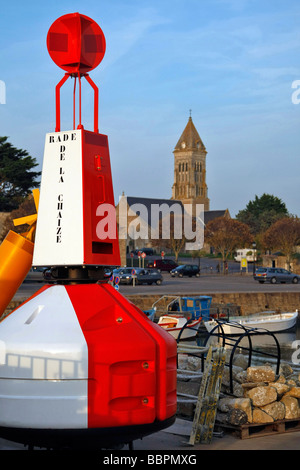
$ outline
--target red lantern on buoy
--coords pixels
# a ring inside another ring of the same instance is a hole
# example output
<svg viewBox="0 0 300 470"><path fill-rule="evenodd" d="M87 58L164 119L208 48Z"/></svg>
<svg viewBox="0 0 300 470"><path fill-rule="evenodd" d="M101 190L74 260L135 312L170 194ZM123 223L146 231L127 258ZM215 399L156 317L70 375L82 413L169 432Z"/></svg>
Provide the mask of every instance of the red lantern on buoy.
<svg viewBox="0 0 300 470"><path fill-rule="evenodd" d="M99 65L103 58L105 53L106 45L105 37L101 28L95 21L88 17L77 13L63 15L55 21L50 28L47 37L47 45L48 51L53 61L61 68L71 74L84 74L91 71Z"/></svg>

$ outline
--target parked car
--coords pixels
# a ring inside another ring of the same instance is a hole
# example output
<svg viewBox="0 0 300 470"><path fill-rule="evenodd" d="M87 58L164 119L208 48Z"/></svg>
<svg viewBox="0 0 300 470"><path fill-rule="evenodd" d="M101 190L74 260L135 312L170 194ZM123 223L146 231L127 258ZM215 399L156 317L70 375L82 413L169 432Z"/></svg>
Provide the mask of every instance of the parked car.
<svg viewBox="0 0 300 470"><path fill-rule="evenodd" d="M115 280L117 276L119 279L119 284L132 284L133 282L133 276L132 271L133 273L133 268L129 268L123 267L125 268L118 268L113 270L114 281Z"/></svg>
<svg viewBox="0 0 300 470"><path fill-rule="evenodd" d="M178 276L179 277L187 276L191 277L194 276L199 277L200 275L200 270L198 266L196 265L191 265L187 264L185 265L181 265L172 270L171 271L170 273L172 277Z"/></svg>
<svg viewBox="0 0 300 470"><path fill-rule="evenodd" d="M44 272L48 269L45 267L32 267L28 273L24 281L25 282L43 282L45 281Z"/></svg>
<svg viewBox="0 0 300 470"><path fill-rule="evenodd" d="M260 267L256 269L254 276L254 280L256 280L260 283L269 282L273 284L277 283L293 283L295 284L299 282L300 276L282 268Z"/></svg>
<svg viewBox="0 0 300 470"><path fill-rule="evenodd" d="M156 283L159 286L162 282L162 274L156 269L132 268L121 268L113 270L114 278L114 283L117 276L119 279L119 284L133 284L133 280L135 279L136 284L141 284L145 283L150 284Z"/></svg>
<svg viewBox="0 0 300 470"><path fill-rule="evenodd" d="M161 274L158 269L150 269L146 268L140 269L142 268L136 268L136 274L137 284L141 284L145 283L150 284L156 283L157 285L161 284L163 279Z"/></svg>
<svg viewBox="0 0 300 470"><path fill-rule="evenodd" d="M147 267L150 268L155 268L159 270L160 271L165 271L169 272L173 269L177 267L178 265L174 260L170 259L158 259L150 261L149 260Z"/></svg>

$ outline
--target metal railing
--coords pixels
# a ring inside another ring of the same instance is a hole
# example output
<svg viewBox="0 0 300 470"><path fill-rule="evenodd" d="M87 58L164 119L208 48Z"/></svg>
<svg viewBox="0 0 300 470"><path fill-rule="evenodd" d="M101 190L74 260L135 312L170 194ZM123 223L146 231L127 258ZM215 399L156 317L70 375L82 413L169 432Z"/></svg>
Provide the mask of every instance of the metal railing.
<svg viewBox="0 0 300 470"><path fill-rule="evenodd" d="M228 346L231 350L229 361L230 362L225 364L229 367L230 381L230 392L233 393L233 364L234 356L238 348L242 351L248 353L248 367L252 366L251 365L254 351L258 355L264 356L268 358L272 357L276 359L276 374L279 373L281 357L280 345L275 335L275 334L264 328L251 328L234 321L229 321L215 320L216 326L207 334L207 338L204 342L204 346L206 346L211 337L215 337L219 338L219 343L224 347ZM265 351L261 351L253 348L252 338L259 336L270 336L274 341L276 349L276 354ZM233 336L225 333L224 328L227 326L242 330L240 333ZM240 344L244 341L248 345L247 347Z"/></svg>

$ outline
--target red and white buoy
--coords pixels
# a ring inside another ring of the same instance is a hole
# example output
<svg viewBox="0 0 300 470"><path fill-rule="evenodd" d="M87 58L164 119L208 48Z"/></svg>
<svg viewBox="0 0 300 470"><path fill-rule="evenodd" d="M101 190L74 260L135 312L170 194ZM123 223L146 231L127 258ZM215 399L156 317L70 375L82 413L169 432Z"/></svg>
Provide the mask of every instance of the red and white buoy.
<svg viewBox="0 0 300 470"><path fill-rule="evenodd" d="M104 447L119 443L127 443L168 426L174 422L176 410L176 342L167 332L149 320L147 316L106 282L103 275L105 266L115 266L121 263L116 228L115 212L109 212L114 205L113 189L107 136L98 133L98 89L87 74L102 60L105 50L105 39L100 27L88 17L76 13L63 16L54 22L49 31L47 41L49 53L53 59L67 73L56 89L56 130L47 134L46 139L33 259L33 265L49 267L50 282L3 320L0 324L0 436L29 445L56 448ZM86 131L80 122L75 129L75 110L73 129L69 131L60 131L59 89L70 76L78 80L81 102L81 77L86 78L95 91L94 120L94 131Z"/></svg>

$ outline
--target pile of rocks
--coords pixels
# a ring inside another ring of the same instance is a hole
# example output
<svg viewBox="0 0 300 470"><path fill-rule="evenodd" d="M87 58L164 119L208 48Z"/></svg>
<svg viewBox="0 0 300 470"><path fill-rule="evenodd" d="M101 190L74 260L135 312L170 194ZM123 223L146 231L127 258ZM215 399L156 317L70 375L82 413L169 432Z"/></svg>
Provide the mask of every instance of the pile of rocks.
<svg viewBox="0 0 300 470"><path fill-rule="evenodd" d="M231 393L230 374L229 367L225 366L224 370L220 397L218 403L216 421L223 424L238 425L247 424L265 424L284 419L300 419L300 374L288 364L282 362L278 376L275 372L275 367L268 365L248 367L248 359L243 355L235 354L232 368L233 382L233 393ZM179 369L191 372L195 377L187 375L188 379L178 379L178 391L184 394L190 394L197 397L201 380L196 374L201 371L201 360L195 356L179 356ZM177 414L193 419L195 401L191 403L179 404Z"/></svg>
<svg viewBox="0 0 300 470"><path fill-rule="evenodd" d="M233 396L226 396L230 391L230 381L229 368L225 366L223 375L222 388L223 393L218 402L218 410L216 418L217 422L235 425L239 425L248 423L257 424L271 423L278 420L300 418L300 408L299 404L300 396L300 374L296 372L287 364L282 364L278 375L276 375L273 367L267 364L263 366L249 367L245 364L246 358L241 356L238 365L236 361L232 371L233 375Z"/></svg>

